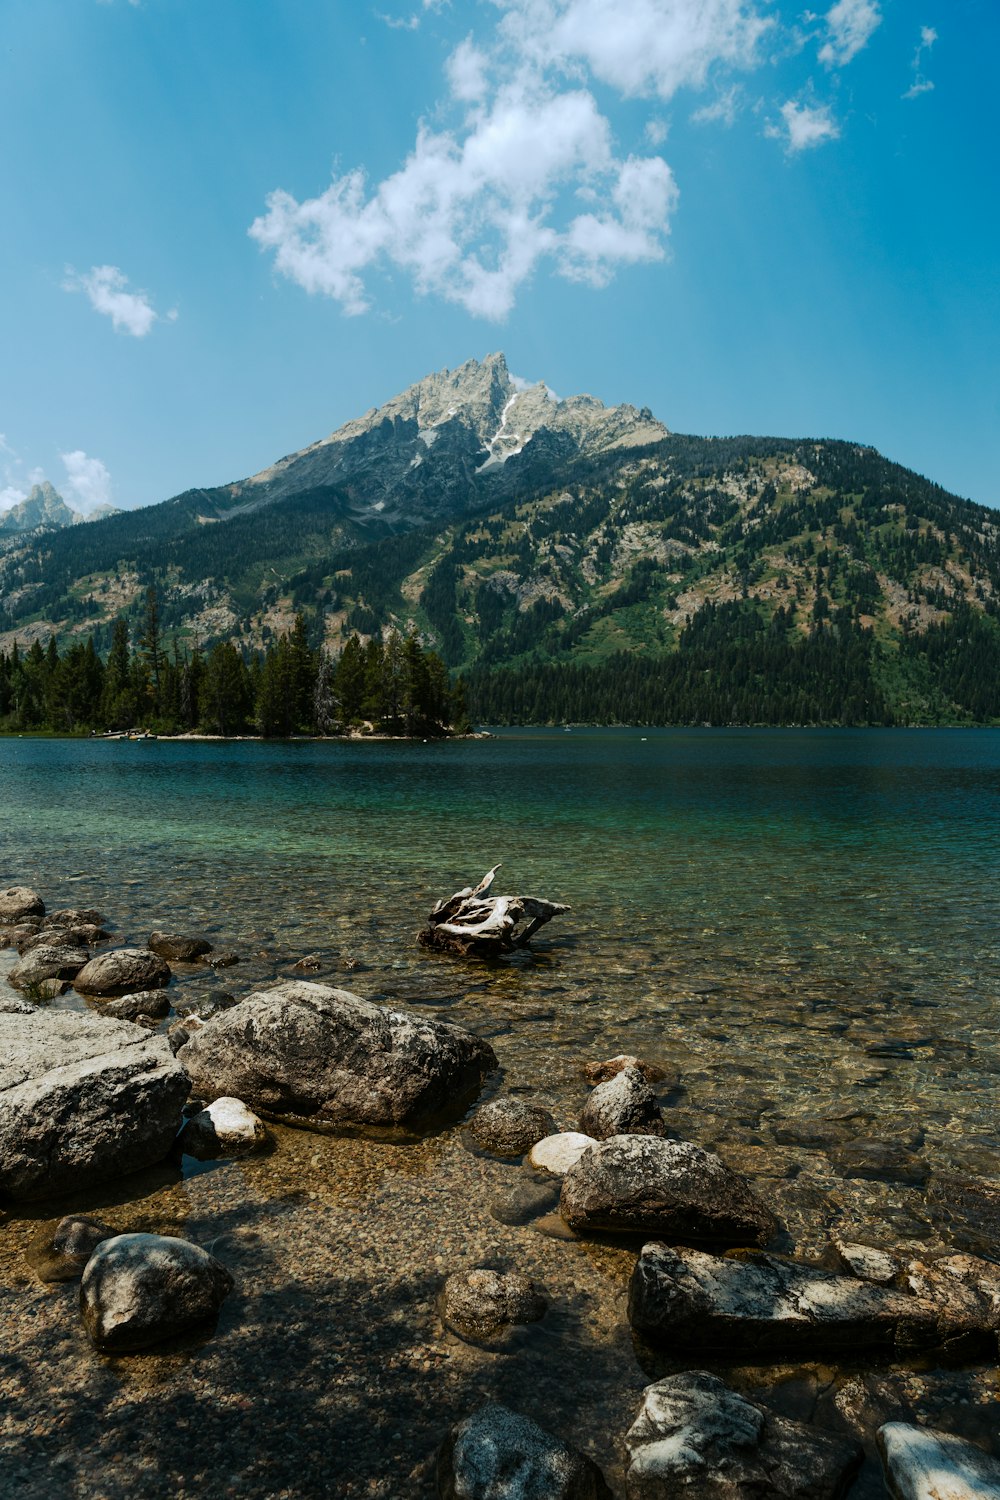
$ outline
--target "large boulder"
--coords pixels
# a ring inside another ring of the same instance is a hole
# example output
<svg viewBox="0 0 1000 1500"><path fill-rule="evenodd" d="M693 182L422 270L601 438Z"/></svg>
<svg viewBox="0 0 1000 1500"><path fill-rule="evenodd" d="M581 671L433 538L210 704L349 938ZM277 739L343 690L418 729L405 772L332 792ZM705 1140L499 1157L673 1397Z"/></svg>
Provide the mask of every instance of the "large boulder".
<svg viewBox="0 0 1000 1500"><path fill-rule="evenodd" d="M207 938L200 936L174 934L155 931L149 937L148 946L151 951L170 961L195 963L212 951L213 945Z"/></svg>
<svg viewBox="0 0 1000 1500"><path fill-rule="evenodd" d="M932 1268L913 1262L906 1287L883 1286L763 1254L742 1258L717 1256L653 1242L642 1249L630 1283L628 1310L631 1325L648 1342L680 1350L717 1351L763 1359L782 1353L812 1356L871 1348L900 1353L937 1349L964 1356L995 1349L1000 1317L1000 1294L990 1268L970 1257L957 1257L951 1270L945 1261Z"/></svg>
<svg viewBox="0 0 1000 1500"><path fill-rule="evenodd" d="M686 1495L697 1500L839 1500L862 1462L863 1450L851 1440L822 1433L808 1425L767 1412L726 1386L717 1376L700 1370L669 1377L645 1388L638 1416L624 1439L630 1459L626 1482L628 1500L665 1500Z"/></svg>
<svg viewBox="0 0 1000 1500"><path fill-rule="evenodd" d="M29 887L17 886L0 889L0 923L7 924L16 923L26 918L42 918L45 913L44 902L38 893Z"/></svg>
<svg viewBox="0 0 1000 1500"><path fill-rule="evenodd" d="M569 1226L579 1232L660 1233L679 1240L706 1240L745 1245L765 1244L776 1228L776 1220L754 1192L747 1178L726 1166L718 1156L688 1142L664 1140L644 1135L620 1135L601 1142L585 1152L564 1177L559 1210Z"/></svg>
<svg viewBox="0 0 1000 1500"><path fill-rule="evenodd" d="M880 1427L877 1438L888 1490L898 1500L1000 1500L1000 1461L956 1435L894 1421Z"/></svg>
<svg viewBox="0 0 1000 1500"><path fill-rule="evenodd" d="M95 1347L108 1353L129 1352L169 1340L203 1325L216 1316L235 1282L227 1269L213 1256L199 1246L181 1239L137 1233L115 1236L100 1243L87 1262L81 1282L80 1305L84 1325Z"/></svg>
<svg viewBox="0 0 1000 1500"><path fill-rule="evenodd" d="M451 1429L438 1456L437 1479L439 1500L611 1500L611 1493L594 1462L541 1428L536 1422L497 1403L488 1403Z"/></svg>
<svg viewBox="0 0 1000 1500"><path fill-rule="evenodd" d="M587 1101L579 1120L579 1131L601 1141L616 1135L627 1134L662 1136L666 1135L666 1126L661 1108L654 1092L638 1067L626 1066L605 1081L598 1083Z"/></svg>
<svg viewBox="0 0 1000 1500"><path fill-rule="evenodd" d="M550 1113L544 1108L510 1096L503 1096L489 1101L477 1110L470 1125L470 1135L475 1144L484 1150L500 1156L520 1156L531 1150L535 1144L555 1131L555 1123Z"/></svg>
<svg viewBox="0 0 1000 1500"><path fill-rule="evenodd" d="M0 1012L0 1193L18 1199L36 1199L88 1186L164 1160L171 1147L190 1086L186 1075L175 1062L165 1038L153 1036L139 1026L75 1012L34 1010L29 1014Z"/></svg>
<svg viewBox="0 0 1000 1500"><path fill-rule="evenodd" d="M139 991L165 987L170 982L171 971L166 961L147 949L123 948L108 951L93 958L76 974L74 987L85 994L117 996Z"/></svg>
<svg viewBox="0 0 1000 1500"><path fill-rule="evenodd" d="M48 979L71 980L87 965L90 953L84 948L43 944L33 948L18 959L7 976L9 984L19 989L28 989Z"/></svg>
<svg viewBox="0 0 1000 1500"><path fill-rule="evenodd" d="M485 1076L498 1065L489 1044L463 1029L406 1012L380 1007L346 991L302 981L288 981L266 991L259 991L197 1028L177 1054L198 1095L210 1101L226 1094L244 1100L252 1109L271 1115L292 1115L322 1124L409 1125L462 1110Z"/></svg>

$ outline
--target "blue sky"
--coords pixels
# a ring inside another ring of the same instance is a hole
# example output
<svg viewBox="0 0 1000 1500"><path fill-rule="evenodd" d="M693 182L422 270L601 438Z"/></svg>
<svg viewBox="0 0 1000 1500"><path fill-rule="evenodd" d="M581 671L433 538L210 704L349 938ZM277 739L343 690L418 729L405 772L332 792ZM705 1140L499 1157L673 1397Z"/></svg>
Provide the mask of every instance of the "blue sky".
<svg viewBox="0 0 1000 1500"><path fill-rule="evenodd" d="M428 372L503 348L514 373L569 393L650 406L674 431L844 437L865 442L973 500L1000 506L1000 377L998 373L998 114L994 72L1000 45L1000 9L993 0L844 0L813 10L761 0L426 0L2 0L0 41L0 510L44 473L75 506L143 504L247 475L325 434Z"/></svg>

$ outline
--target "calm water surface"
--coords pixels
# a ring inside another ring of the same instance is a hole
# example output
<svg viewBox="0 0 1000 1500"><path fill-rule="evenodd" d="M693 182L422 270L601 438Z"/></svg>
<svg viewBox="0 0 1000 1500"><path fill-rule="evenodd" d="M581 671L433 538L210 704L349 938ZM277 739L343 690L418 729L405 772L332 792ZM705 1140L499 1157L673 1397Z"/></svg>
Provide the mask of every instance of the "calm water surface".
<svg viewBox="0 0 1000 1500"><path fill-rule="evenodd" d="M833 1232L922 1251L954 1246L997 1255L1000 1201L966 1189L1000 1177L995 1085L1000 1066L1000 733L993 731L570 731L506 731L489 740L437 744L0 741L0 884L34 884L50 905L98 905L124 941L144 940L153 927L205 930L242 960L217 978L196 970L178 977L178 987L221 985L238 996L318 953L323 979L456 1020L491 1037L508 1086L538 1097L570 1128L585 1098L581 1064L626 1050L667 1068L663 1096L675 1133L719 1150L772 1197L799 1252L819 1252ZM532 1228L500 1231L489 1198L522 1169L474 1162L453 1133L434 1144L419 1171L405 1154L283 1131L278 1157L200 1175L156 1202L197 1238L231 1222L243 1234L251 1202L261 1204L260 1246L296 1245L295 1273L304 1287L339 1234L381 1256L377 1214L390 1215L419 1270L453 1268L457 1201L466 1254L543 1243ZM423 953L413 938L432 904L503 860L496 888L565 901L573 907L511 962L491 966ZM629 1256L548 1241L537 1261L552 1283L567 1276L562 1303L612 1307L600 1359L636 1370L620 1312ZM551 1408L588 1409L578 1377L580 1334L536 1366L558 1375ZM253 1357L239 1364L237 1316L209 1349L241 1391L257 1379ZM72 1376L54 1344L47 1386L93 1393L93 1359L83 1352ZM434 1297L412 1293L399 1344L411 1353ZM270 1495L279 1480L262 1458L240 1492ZM609 1426L607 1384L592 1394L597 1432ZM258 1347L279 1362L284 1343L257 1330ZM157 1459L184 1479L183 1445ZM476 1387L504 1393L496 1360ZM391 1476L357 1492L398 1495ZM321 1235L315 1202L331 1201ZM373 1357L359 1332L358 1361Z"/></svg>

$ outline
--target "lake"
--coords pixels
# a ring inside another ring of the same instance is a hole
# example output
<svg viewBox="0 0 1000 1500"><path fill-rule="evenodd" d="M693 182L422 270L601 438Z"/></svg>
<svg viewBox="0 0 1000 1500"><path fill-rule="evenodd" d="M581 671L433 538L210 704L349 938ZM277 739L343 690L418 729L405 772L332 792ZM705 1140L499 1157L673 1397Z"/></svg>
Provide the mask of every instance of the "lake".
<svg viewBox="0 0 1000 1500"><path fill-rule="evenodd" d="M765 1184L799 1253L819 1253L833 1233L932 1252L949 1246L995 1255L1000 1210L988 1194L1000 1152L994 1085L1000 1066L1000 733L994 730L570 730L504 731L489 739L425 744L0 740L0 884L33 884L50 906L99 906L122 941L144 941L153 928L203 931L242 960L216 977L187 973L178 986L219 986L238 996L317 953L323 980L439 1015L489 1036L510 1087L545 1103L570 1128L586 1095L582 1064L626 1051L663 1065L668 1118L677 1134L715 1149ZM96 1197L121 1227L158 1223L228 1245L250 1291L198 1355L98 1361L66 1326L58 1288L39 1289L17 1268L37 1215L12 1216L7 1242L16 1311L44 1347L43 1370L24 1372L27 1419L17 1452L27 1475L55 1430L44 1382L73 1435L62 1475L76 1474L79 1494L159 1493L138 1448L118 1460L114 1485L103 1467L140 1406L164 1402L175 1424L200 1377L209 1409L190 1442L158 1420L146 1438L165 1493L321 1494L317 1453L342 1476L335 1494L420 1495L422 1451L471 1390L517 1394L525 1370L554 1427L580 1413L595 1425L591 1448L616 1483L615 1444L644 1381L621 1318L628 1253L559 1239L552 1224L501 1225L491 1210L525 1170L470 1155L457 1129L405 1146L346 1140L277 1128L278 1151L260 1162L231 1163ZM562 1320L526 1342L521 1368L442 1337L432 1309L442 1275L459 1263L494 1263L517 1253L559 1298ZM425 953L413 936L435 902L502 861L495 889L547 897L572 906L510 962L492 966ZM340 1317L338 1335L318 1348L312 1307L350 1293L354 1305L392 1266L392 1314ZM311 1433L309 1444L270 1449L240 1401ZM919 1395L924 1403L980 1400L950 1375ZM268 1382L257 1361L261 1350L284 1380ZM602 1372L580 1369L581 1348L598 1357ZM38 1493L58 1475L47 1458ZM93 1403L111 1403L102 1427ZM413 1380L425 1393L414 1414Z"/></svg>

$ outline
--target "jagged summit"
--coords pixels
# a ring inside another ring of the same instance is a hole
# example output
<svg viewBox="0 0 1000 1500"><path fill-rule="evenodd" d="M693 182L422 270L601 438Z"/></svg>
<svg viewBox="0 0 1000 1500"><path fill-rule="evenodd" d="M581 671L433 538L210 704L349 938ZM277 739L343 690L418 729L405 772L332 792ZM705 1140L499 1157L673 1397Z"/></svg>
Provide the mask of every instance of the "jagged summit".
<svg viewBox="0 0 1000 1500"><path fill-rule="evenodd" d="M504 354L500 352L431 374L319 441L230 488L230 494L242 507L253 508L326 484L347 488L355 502L357 520L372 512L391 524L468 508L497 486L510 462L520 458L516 473L523 474L544 454L564 459L656 443L668 436L668 429L645 411L626 405L610 408L589 395L559 400L542 381L531 386L511 375Z"/></svg>
<svg viewBox="0 0 1000 1500"><path fill-rule="evenodd" d="M81 519L66 503L49 481L43 481L33 485L27 497L0 516L0 531L26 531L42 526L62 527L70 525Z"/></svg>

